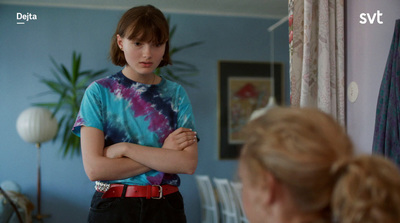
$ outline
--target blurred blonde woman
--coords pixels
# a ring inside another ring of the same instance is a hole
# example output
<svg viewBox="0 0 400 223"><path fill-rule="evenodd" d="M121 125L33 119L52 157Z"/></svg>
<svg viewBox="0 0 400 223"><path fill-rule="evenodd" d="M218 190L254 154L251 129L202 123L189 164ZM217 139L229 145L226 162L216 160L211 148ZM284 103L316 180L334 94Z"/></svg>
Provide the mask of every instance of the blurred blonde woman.
<svg viewBox="0 0 400 223"><path fill-rule="evenodd" d="M396 166L384 158L376 156L354 156L352 143L344 129L329 116L317 109L293 108L274 108L259 118L249 123L245 131L247 138L240 157L239 174L243 184L243 201L247 217L251 223L295 223L320 223L391 223L400 222L400 175Z"/></svg>

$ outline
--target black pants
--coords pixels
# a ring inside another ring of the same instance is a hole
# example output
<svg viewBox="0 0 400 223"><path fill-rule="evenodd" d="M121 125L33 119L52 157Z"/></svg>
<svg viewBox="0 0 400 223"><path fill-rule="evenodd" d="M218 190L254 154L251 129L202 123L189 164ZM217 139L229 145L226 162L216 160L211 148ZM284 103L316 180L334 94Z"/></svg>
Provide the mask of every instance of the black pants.
<svg viewBox="0 0 400 223"><path fill-rule="evenodd" d="M164 198L158 200L154 199L122 197L101 199L102 193L96 191L93 196L90 210L88 220L89 223L153 223L186 223L186 218L184 210L183 199L179 191L175 193L162 197Z"/></svg>

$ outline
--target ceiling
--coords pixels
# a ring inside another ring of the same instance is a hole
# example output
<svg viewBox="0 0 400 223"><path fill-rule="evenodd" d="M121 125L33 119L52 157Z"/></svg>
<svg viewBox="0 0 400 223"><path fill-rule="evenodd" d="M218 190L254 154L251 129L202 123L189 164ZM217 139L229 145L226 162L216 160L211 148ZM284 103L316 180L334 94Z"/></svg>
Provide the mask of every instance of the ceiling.
<svg viewBox="0 0 400 223"><path fill-rule="evenodd" d="M288 15L288 0L145 0L74 0L0 0L0 3L19 5L45 6L66 7L88 8L97 9L104 9L125 10L137 5L151 4L157 7L167 13L180 13L193 14L210 15L233 16L272 18L278 19Z"/></svg>

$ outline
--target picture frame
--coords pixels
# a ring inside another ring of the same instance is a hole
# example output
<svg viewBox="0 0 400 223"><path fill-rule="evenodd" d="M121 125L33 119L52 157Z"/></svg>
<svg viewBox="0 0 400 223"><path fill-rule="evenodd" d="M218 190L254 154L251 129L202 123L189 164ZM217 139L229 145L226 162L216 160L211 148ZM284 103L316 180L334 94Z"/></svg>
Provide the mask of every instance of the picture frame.
<svg viewBox="0 0 400 223"><path fill-rule="evenodd" d="M283 85L283 81L284 67L282 63L276 62L273 63L274 69L274 79L271 78L271 63L267 62L226 61L218 61L219 74L218 81L218 121L219 143L219 160L232 159L237 159L244 140L241 130L248 121L253 111L259 108L265 107L271 94L271 82L274 81L274 94L277 104L282 104L284 96Z"/></svg>

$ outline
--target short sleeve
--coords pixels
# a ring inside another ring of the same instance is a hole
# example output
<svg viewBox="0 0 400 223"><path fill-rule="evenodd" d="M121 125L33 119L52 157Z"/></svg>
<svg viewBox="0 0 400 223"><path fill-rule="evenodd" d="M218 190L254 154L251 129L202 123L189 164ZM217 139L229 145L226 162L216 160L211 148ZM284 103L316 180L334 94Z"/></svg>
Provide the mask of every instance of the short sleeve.
<svg viewBox="0 0 400 223"><path fill-rule="evenodd" d="M102 103L101 99L102 95L101 86L94 82L87 88L83 97L81 104L80 110L77 117L73 127L72 132L76 135L80 137L80 130L82 126L94 127L103 131L103 122L102 107Z"/></svg>
<svg viewBox="0 0 400 223"><path fill-rule="evenodd" d="M179 87L178 92L178 106L179 110L177 119L177 123L178 127L182 127L191 129L195 131L196 131L195 121L190 100L186 92L183 87Z"/></svg>

